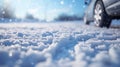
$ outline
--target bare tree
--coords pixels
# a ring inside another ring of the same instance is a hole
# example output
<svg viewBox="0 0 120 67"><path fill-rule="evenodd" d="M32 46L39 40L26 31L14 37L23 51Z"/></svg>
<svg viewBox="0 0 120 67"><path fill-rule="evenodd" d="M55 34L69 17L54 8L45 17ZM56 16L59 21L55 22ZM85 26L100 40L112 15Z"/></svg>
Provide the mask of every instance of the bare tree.
<svg viewBox="0 0 120 67"><path fill-rule="evenodd" d="M77 20L81 20L82 18L76 15L69 15L64 13L62 14L61 14L56 18L53 20L60 21L72 21Z"/></svg>
<svg viewBox="0 0 120 67"><path fill-rule="evenodd" d="M33 15L29 13L27 13L25 19L27 21L39 21L39 19L35 18L34 15Z"/></svg>
<svg viewBox="0 0 120 67"><path fill-rule="evenodd" d="M27 13L25 18L28 19L35 19L33 15L28 13Z"/></svg>

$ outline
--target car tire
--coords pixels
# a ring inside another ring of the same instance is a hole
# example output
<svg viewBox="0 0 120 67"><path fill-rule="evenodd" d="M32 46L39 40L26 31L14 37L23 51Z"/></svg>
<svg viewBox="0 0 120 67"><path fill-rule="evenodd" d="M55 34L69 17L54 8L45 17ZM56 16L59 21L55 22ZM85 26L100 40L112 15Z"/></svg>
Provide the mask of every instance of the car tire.
<svg viewBox="0 0 120 67"><path fill-rule="evenodd" d="M85 17L84 15L84 23L87 25L91 24L90 23L87 19L86 15Z"/></svg>
<svg viewBox="0 0 120 67"><path fill-rule="evenodd" d="M94 10L94 22L96 26L101 27L105 27L109 28L111 23L111 19L106 12L103 4L101 0L98 0L95 5Z"/></svg>
<svg viewBox="0 0 120 67"><path fill-rule="evenodd" d="M106 19L105 27L109 28L111 24L112 21L109 16L109 19Z"/></svg>

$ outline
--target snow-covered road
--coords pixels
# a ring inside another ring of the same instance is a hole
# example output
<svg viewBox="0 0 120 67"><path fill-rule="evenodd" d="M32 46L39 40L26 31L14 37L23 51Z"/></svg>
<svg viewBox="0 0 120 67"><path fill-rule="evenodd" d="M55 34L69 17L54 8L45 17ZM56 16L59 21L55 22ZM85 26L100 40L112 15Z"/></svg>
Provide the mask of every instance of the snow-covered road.
<svg viewBox="0 0 120 67"><path fill-rule="evenodd" d="M87 26L77 22L69 23L65 22L67 23L16 23L0 24L0 67L120 67L120 29L118 28L112 28L108 29L104 28L100 28L90 25L92 26Z"/></svg>

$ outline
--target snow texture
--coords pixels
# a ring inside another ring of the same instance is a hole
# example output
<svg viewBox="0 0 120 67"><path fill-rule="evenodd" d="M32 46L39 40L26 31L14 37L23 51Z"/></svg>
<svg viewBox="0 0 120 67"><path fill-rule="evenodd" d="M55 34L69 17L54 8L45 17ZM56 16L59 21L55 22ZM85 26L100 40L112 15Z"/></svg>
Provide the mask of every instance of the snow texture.
<svg viewBox="0 0 120 67"><path fill-rule="evenodd" d="M10 23L6 24L2 23L0 25L0 67L120 67L120 29L114 28L107 29L105 28L100 28L93 26L87 26L82 24L82 23L75 22L73 23Z"/></svg>

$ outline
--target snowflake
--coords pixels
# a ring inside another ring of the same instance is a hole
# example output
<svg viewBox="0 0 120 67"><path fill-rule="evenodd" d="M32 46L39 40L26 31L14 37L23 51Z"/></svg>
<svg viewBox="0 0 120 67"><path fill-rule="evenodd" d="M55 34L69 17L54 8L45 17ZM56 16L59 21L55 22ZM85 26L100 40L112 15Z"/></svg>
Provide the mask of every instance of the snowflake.
<svg viewBox="0 0 120 67"><path fill-rule="evenodd" d="M4 19L5 18L1 18L2 22Z"/></svg>
<svg viewBox="0 0 120 67"><path fill-rule="evenodd" d="M85 6L84 4L83 8L87 7Z"/></svg>
<svg viewBox="0 0 120 67"><path fill-rule="evenodd" d="M12 19L9 19L9 22L12 22Z"/></svg>
<svg viewBox="0 0 120 67"><path fill-rule="evenodd" d="M73 6L74 5L70 4L69 7L72 8Z"/></svg>
<svg viewBox="0 0 120 67"><path fill-rule="evenodd" d="M64 4L64 1L63 0L59 3L62 5Z"/></svg>
<svg viewBox="0 0 120 67"><path fill-rule="evenodd" d="M5 14L5 11L2 11L2 14Z"/></svg>
<svg viewBox="0 0 120 67"><path fill-rule="evenodd" d="M73 4L75 1L76 0L72 0Z"/></svg>

